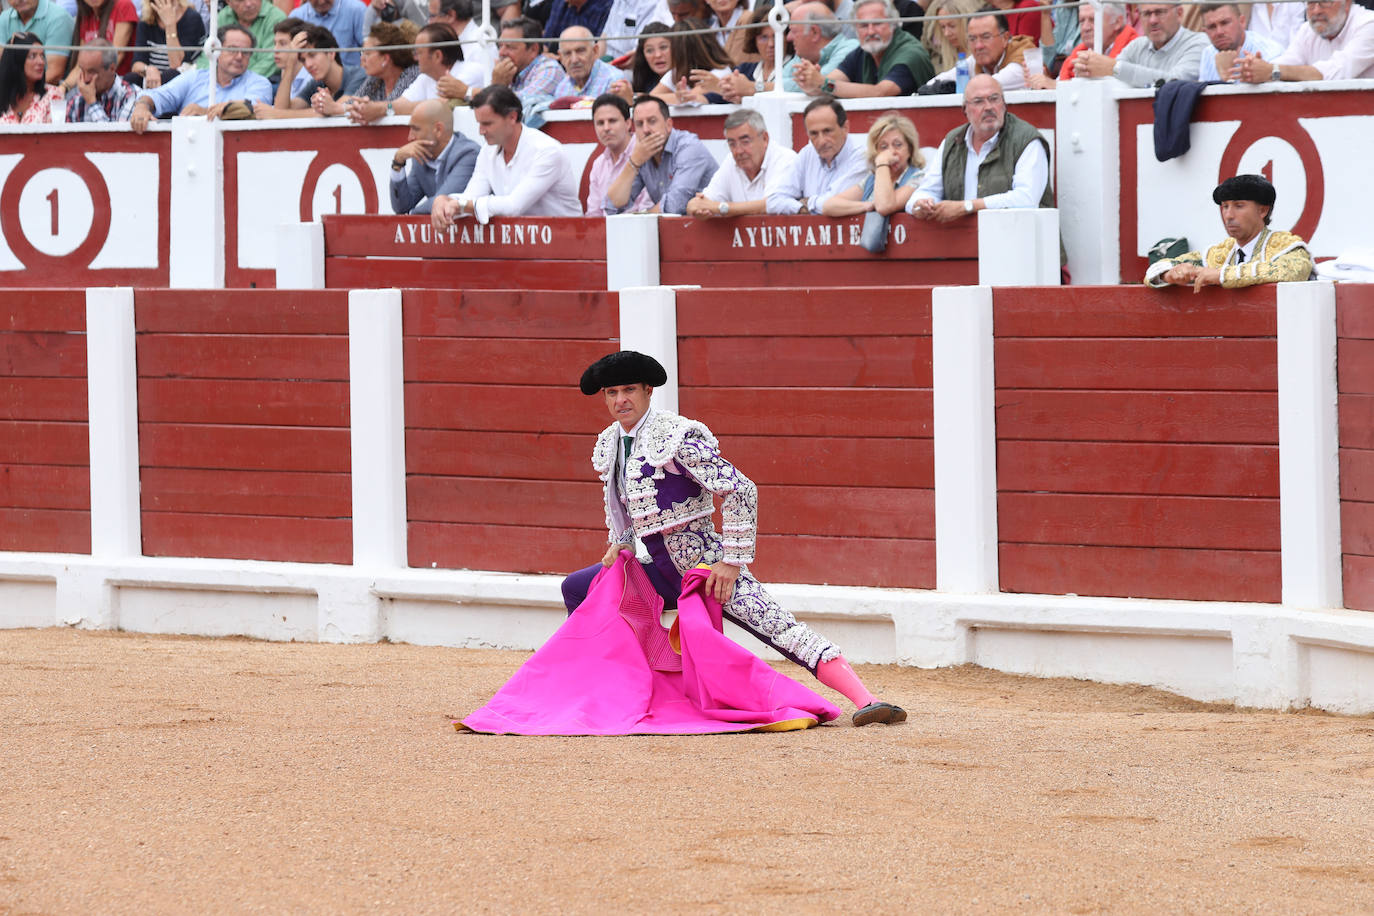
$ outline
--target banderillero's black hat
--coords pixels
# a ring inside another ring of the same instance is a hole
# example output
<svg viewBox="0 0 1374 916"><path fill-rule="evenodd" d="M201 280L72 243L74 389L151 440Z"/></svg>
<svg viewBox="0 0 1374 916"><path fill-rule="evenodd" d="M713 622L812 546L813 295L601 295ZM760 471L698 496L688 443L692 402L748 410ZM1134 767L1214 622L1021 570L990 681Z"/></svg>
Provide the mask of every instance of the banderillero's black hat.
<svg viewBox="0 0 1374 916"><path fill-rule="evenodd" d="M1274 186L1260 174L1242 174L1226 179L1217 186L1212 195L1215 205L1227 201L1244 200L1253 201L1264 206L1272 207L1275 203L1276 193Z"/></svg>
<svg viewBox="0 0 1374 916"><path fill-rule="evenodd" d="M629 350L622 350L605 356L593 363L583 374L580 381L580 390L585 395L593 395L607 387L640 383L656 388L667 383L666 369L655 359L645 354Z"/></svg>

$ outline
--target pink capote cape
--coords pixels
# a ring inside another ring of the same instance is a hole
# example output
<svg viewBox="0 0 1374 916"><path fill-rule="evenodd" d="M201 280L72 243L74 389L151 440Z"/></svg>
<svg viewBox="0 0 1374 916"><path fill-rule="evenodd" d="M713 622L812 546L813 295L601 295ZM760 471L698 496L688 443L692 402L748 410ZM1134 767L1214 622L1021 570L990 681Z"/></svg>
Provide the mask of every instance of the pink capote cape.
<svg viewBox="0 0 1374 916"><path fill-rule="evenodd" d="M455 728L495 734L555 735L701 734L811 727L838 717L841 711L812 690L775 671L749 651L722 634L721 604L704 594L708 569L693 569L684 578L677 623L681 654L675 651L661 622L663 602L630 552L623 550L614 565L598 573L583 604L484 706L455 724Z"/></svg>

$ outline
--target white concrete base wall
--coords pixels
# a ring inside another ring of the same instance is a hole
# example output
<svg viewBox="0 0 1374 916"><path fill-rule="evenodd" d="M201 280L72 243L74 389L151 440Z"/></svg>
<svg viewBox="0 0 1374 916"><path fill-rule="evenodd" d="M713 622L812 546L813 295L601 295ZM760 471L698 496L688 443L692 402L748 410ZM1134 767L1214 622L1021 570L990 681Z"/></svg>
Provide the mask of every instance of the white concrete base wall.
<svg viewBox="0 0 1374 916"><path fill-rule="evenodd" d="M842 647L850 661L936 667L970 663L1014 673L1153 686L1200 700L1264 708L1314 707L1347 714L1374 713L1374 612L1311 611L1271 605L1004 594L955 594L914 590L777 585L770 587L783 605ZM4 554L0 556L0 628L64 625L141 632L328 642L369 642L381 639L418 644L529 650L541 645L565 618L557 577L468 571L400 570L378 575L342 566L145 558L117 564L68 555ZM768 658L777 656L731 625L731 636Z"/></svg>

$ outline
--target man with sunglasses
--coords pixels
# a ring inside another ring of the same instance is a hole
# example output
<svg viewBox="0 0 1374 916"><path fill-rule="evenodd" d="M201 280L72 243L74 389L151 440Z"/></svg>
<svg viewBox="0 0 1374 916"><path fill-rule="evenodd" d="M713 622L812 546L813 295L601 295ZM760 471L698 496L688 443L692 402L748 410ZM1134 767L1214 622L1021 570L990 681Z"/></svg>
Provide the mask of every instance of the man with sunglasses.
<svg viewBox="0 0 1374 916"><path fill-rule="evenodd" d="M266 78L248 69L254 39L250 31L242 26L232 25L219 29L220 50L217 64L215 104L209 104L210 76L208 71L191 70L164 85L139 95L129 124L135 133L142 133L153 118L174 114L189 115L205 115L211 119L220 116L228 104L235 101L258 102L270 105L273 98L272 86Z"/></svg>

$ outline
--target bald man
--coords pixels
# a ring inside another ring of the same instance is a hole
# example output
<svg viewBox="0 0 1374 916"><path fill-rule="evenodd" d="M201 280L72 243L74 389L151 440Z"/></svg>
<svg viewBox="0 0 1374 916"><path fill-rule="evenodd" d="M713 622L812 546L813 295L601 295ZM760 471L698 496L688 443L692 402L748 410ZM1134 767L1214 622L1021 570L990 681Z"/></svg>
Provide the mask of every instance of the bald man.
<svg viewBox="0 0 1374 916"><path fill-rule="evenodd" d="M554 99L567 98L595 98L609 91L612 81L630 78L626 73L600 60L603 48L589 29L583 26L572 26L563 30L559 37L557 53L566 75L555 88L553 94Z"/></svg>
<svg viewBox="0 0 1374 916"><path fill-rule="evenodd" d="M435 196L460 193L466 186L475 168L479 147L477 143L460 134L454 134L452 109L445 100L429 99L418 103L411 113L408 142L397 150L392 163L390 198L393 211L398 214L429 214Z"/></svg>

